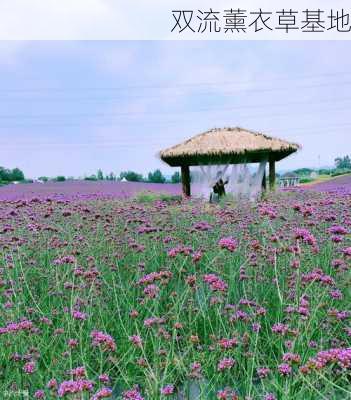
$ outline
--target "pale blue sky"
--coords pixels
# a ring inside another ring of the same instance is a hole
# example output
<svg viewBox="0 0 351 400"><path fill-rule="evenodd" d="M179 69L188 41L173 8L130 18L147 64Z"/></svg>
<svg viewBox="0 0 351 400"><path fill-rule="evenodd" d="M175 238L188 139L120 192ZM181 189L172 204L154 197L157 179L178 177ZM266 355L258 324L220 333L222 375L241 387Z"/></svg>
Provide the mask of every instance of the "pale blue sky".
<svg viewBox="0 0 351 400"><path fill-rule="evenodd" d="M156 156L158 150L177 143L193 135L214 127L237 126L260 131L303 144L303 151L279 163L278 170L307 166L332 165L336 156L351 153L350 89L351 85L351 42L249 42L129 41L61 42L0 42L0 165L22 168L28 177L43 175L55 176L59 174L79 176L94 173L100 167L106 172L133 169L145 174L152 169L161 168L167 174L173 170L161 163Z"/></svg>

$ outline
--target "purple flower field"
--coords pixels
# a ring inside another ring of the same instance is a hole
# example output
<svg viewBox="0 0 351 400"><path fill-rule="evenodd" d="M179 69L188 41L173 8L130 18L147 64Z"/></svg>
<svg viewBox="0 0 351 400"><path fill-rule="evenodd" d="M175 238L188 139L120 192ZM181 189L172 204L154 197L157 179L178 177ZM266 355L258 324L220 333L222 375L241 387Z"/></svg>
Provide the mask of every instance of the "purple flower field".
<svg viewBox="0 0 351 400"><path fill-rule="evenodd" d="M20 393L30 399L98 400L102 399L127 400L321 400L343 400L351 398L351 277L351 205L350 178L342 177L330 183L297 190L272 193L256 203L229 201L215 204L169 196L165 199L149 196L130 198L138 192L148 189L180 194L180 185L155 185L124 183L69 182L50 184L14 185L0 188L0 344L1 348L0 385L2 393Z"/></svg>
<svg viewBox="0 0 351 400"><path fill-rule="evenodd" d="M340 176L330 180L313 185L306 185L309 189L317 191L326 192L330 192L343 194L350 194L351 192L351 175L346 175L344 176Z"/></svg>
<svg viewBox="0 0 351 400"><path fill-rule="evenodd" d="M51 197L57 199L77 199L116 198L128 198L142 191L148 191L163 192L176 195L181 194L181 189L180 185L174 184L156 184L137 182L110 182L104 181L100 182L82 181L67 181L65 182L51 182L43 184L36 183L30 184L13 184L0 187L0 200L9 200L30 199L34 197L40 198Z"/></svg>
<svg viewBox="0 0 351 400"><path fill-rule="evenodd" d="M43 184L36 183L32 184L21 184L15 185L13 184L0 187L0 200L13 200L50 197L54 199L61 199L74 200L72 199L90 200L99 198L110 199L116 198L125 199L129 198L140 192L145 191L160 192L172 195L181 195L181 184L156 184L137 182L110 182L104 181L100 182L82 181L68 181L66 182L51 182ZM333 178L329 181L311 185L305 185L296 190L309 190L323 192L351 193L351 175Z"/></svg>

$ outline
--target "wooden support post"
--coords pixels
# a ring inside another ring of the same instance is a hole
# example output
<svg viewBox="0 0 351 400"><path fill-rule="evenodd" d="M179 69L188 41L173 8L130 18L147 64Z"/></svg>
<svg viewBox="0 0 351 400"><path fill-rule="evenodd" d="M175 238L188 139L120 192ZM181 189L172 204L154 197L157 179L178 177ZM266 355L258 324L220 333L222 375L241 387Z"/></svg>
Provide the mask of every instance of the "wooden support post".
<svg viewBox="0 0 351 400"><path fill-rule="evenodd" d="M183 195L187 197L190 197L191 192L190 189L190 171L189 166L185 165L181 166L181 173L182 187Z"/></svg>
<svg viewBox="0 0 351 400"><path fill-rule="evenodd" d="M262 191L265 192L266 190L266 168L264 171L262 182Z"/></svg>
<svg viewBox="0 0 351 400"><path fill-rule="evenodd" d="M269 163L269 182L270 190L275 190L275 181L276 177L275 166L275 162L274 160L270 160Z"/></svg>

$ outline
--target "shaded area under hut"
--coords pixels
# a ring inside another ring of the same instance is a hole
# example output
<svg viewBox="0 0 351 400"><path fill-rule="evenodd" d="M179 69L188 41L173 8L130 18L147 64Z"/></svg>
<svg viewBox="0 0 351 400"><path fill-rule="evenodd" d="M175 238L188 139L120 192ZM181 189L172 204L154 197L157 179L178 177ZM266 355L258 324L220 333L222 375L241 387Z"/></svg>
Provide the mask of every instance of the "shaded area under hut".
<svg viewBox="0 0 351 400"><path fill-rule="evenodd" d="M218 179L227 179L231 186L229 192L235 193L244 192L248 193L249 188L255 192L266 189L266 164L269 163L269 179L270 189L274 189L276 176L275 163L279 161L300 149L300 145L280 139L271 137L264 134L244 129L239 127L233 128L216 128L195 136L181 143L161 151L159 155L162 160L172 167L180 167L183 195L191 196L191 180L190 167L198 167L206 182L207 189L211 189ZM254 163L259 164L258 170L250 177L250 169L249 165ZM232 172L224 178L231 164Z"/></svg>

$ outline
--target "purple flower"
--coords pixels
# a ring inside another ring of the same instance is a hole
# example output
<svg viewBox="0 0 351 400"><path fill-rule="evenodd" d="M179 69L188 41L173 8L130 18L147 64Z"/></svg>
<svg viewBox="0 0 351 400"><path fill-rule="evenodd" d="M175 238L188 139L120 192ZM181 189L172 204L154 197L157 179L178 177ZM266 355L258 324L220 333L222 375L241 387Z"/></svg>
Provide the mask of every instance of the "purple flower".
<svg viewBox="0 0 351 400"><path fill-rule="evenodd" d="M262 368L258 368L257 371L258 376L262 379L266 378L270 372L270 369L265 367L260 367Z"/></svg>
<svg viewBox="0 0 351 400"><path fill-rule="evenodd" d="M72 394L81 393L84 391L91 391L93 388L93 382L89 380L81 379L77 379L79 380L73 380L65 381L61 383L58 389L58 395L59 397L63 397L67 394Z"/></svg>
<svg viewBox="0 0 351 400"><path fill-rule="evenodd" d="M272 326L272 330L273 332L278 334L285 335L288 331L288 326L282 323L277 323Z"/></svg>
<svg viewBox="0 0 351 400"><path fill-rule="evenodd" d="M144 399L141 395L137 389L134 389L126 391L123 394L123 400L144 400Z"/></svg>
<svg viewBox="0 0 351 400"><path fill-rule="evenodd" d="M100 331L95 331L95 330L91 332L92 344L94 347L101 346L105 350L115 351L116 349L116 345L114 339L109 335Z"/></svg>
<svg viewBox="0 0 351 400"><path fill-rule="evenodd" d="M218 370L221 371L228 369L230 369L234 366L235 362L236 361L232 358L231 357L227 358L224 358L219 361L218 366Z"/></svg>
<svg viewBox="0 0 351 400"><path fill-rule="evenodd" d="M32 361L28 362L24 365L23 370L26 374L33 374L35 371L36 367L36 363Z"/></svg>
<svg viewBox="0 0 351 400"><path fill-rule="evenodd" d="M72 313L73 318L77 320L86 320L87 318L87 314L83 312L77 311L79 310L74 310Z"/></svg>
<svg viewBox="0 0 351 400"><path fill-rule="evenodd" d="M342 292L338 289L334 289L329 292L330 297L334 299L339 300L343 298Z"/></svg>
<svg viewBox="0 0 351 400"><path fill-rule="evenodd" d="M133 335L129 337L129 340L137 347L142 347L143 342L141 337L138 335Z"/></svg>
<svg viewBox="0 0 351 400"><path fill-rule="evenodd" d="M332 348L332 349L321 351L314 357L309 359L307 363L299 369L303 371L301 372L307 373L314 369L318 369L319 370L325 368L329 364L335 364L339 365L342 369L351 369L351 348Z"/></svg>
<svg viewBox="0 0 351 400"><path fill-rule="evenodd" d="M348 231L347 229L343 227L338 225L334 225L328 229L328 231L330 234L339 235L345 235L349 232Z"/></svg>
<svg viewBox="0 0 351 400"><path fill-rule="evenodd" d="M286 376L290 374L291 374L292 370L292 369L290 365L286 363L283 363L278 366L278 371L279 371L281 375Z"/></svg>
<svg viewBox="0 0 351 400"><path fill-rule="evenodd" d="M310 231L304 228L297 228L295 231L295 238L298 239L302 239L302 241L310 245L311 245L315 246L317 243L316 238L312 235Z"/></svg>
<svg viewBox="0 0 351 400"><path fill-rule="evenodd" d="M224 248L230 251L230 252L234 252L237 248L238 247L238 243L237 240L231 237L223 237L225 238L221 238L218 243L221 248Z"/></svg>
<svg viewBox="0 0 351 400"><path fill-rule="evenodd" d="M34 394L34 398L37 399L43 399L45 398L45 394L44 390L37 390Z"/></svg>
<svg viewBox="0 0 351 400"><path fill-rule="evenodd" d="M174 393L174 386L170 384L167 385L163 387L162 387L160 391L162 395L166 395L164 396L170 395Z"/></svg>
<svg viewBox="0 0 351 400"><path fill-rule="evenodd" d="M252 330L256 333L258 333L259 332L261 328L261 324L259 323L253 323L252 326Z"/></svg>
<svg viewBox="0 0 351 400"><path fill-rule="evenodd" d="M221 291L223 292L227 290L228 286L224 281L220 279L217 275L213 274L206 274L203 279L205 283L209 284L212 291Z"/></svg>
<svg viewBox="0 0 351 400"><path fill-rule="evenodd" d="M264 400L276 400L276 396L272 393L267 393L264 398Z"/></svg>
<svg viewBox="0 0 351 400"><path fill-rule="evenodd" d="M93 396L91 400L99 400L105 398L111 397L113 393L111 389L109 388L102 388L97 392L96 392L94 396Z"/></svg>

